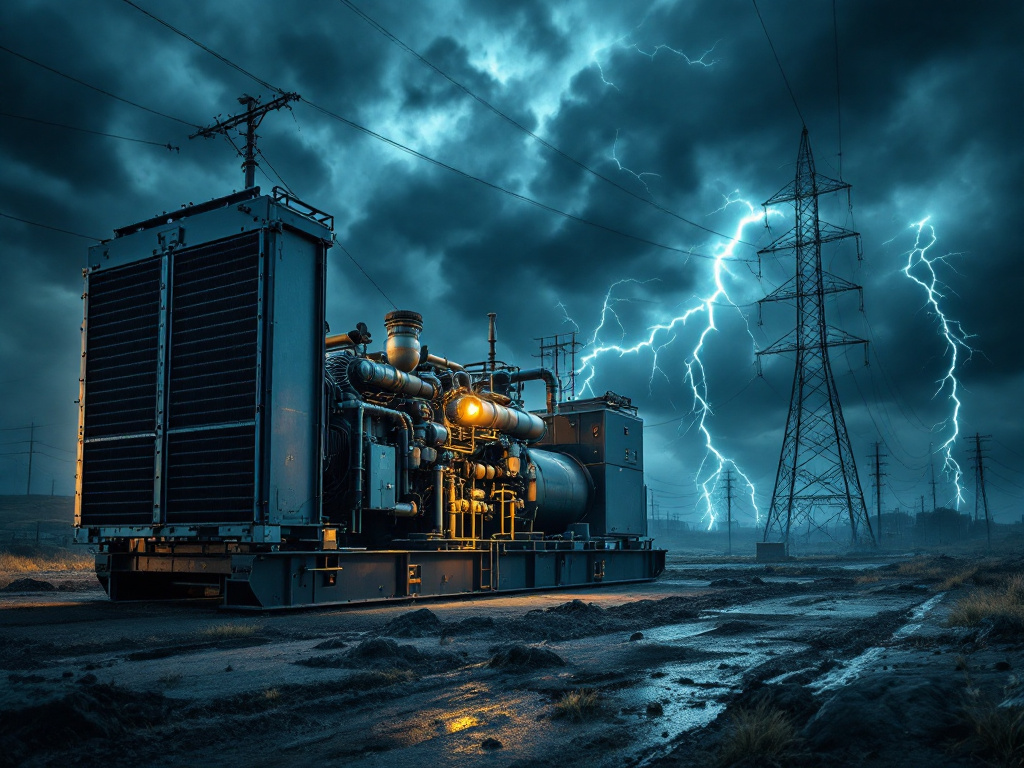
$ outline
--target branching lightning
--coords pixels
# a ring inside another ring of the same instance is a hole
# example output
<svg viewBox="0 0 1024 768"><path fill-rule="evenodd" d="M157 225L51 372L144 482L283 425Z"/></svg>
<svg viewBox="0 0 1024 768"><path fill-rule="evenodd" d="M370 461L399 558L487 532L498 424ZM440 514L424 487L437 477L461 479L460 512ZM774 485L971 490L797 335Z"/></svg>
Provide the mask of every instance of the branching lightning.
<svg viewBox="0 0 1024 768"><path fill-rule="evenodd" d="M642 172L638 173L623 165L617 155L617 147L619 136L619 131L617 128L610 157L616 164L619 171L627 173L637 179L643 186L650 196L650 190L643 177L647 176L655 178L660 178L660 174L649 172Z"/></svg>
<svg viewBox="0 0 1024 768"><path fill-rule="evenodd" d="M938 448L944 458L943 471L948 476L952 476L956 492L955 504L958 510L964 500L961 468L953 457L952 452L959 435L959 414L961 406L959 395L960 384L957 377L958 367L961 363L961 352L968 361L974 352L968 342L971 337L959 322L948 317L942 309L940 302L945 299L944 286L939 280L936 271L936 263L945 263L947 258L960 254L950 253L940 256L929 256L928 251L938 242L934 227L929 224L930 216L910 226L915 232L915 241L913 249L907 253L907 263L901 271L925 290L927 304L939 321L939 332L945 341L950 359L949 367L939 382L933 398L947 390L952 404L952 414L937 426L952 428L948 437Z"/></svg>
<svg viewBox="0 0 1024 768"><path fill-rule="evenodd" d="M637 30L633 31L615 40L610 44L596 48L591 53L591 57L598 69L602 82L607 85L619 91L618 86L607 78L605 71L598 56L600 52L616 47L635 50L639 54L654 60L660 52L665 51L678 57L685 61L687 65L705 68L710 68L717 63L716 59L707 60L714 51L718 41L698 57L694 58L679 50L665 44L661 44L648 51L643 50L638 43L630 43L626 42Z"/></svg>
<svg viewBox="0 0 1024 768"><path fill-rule="evenodd" d="M735 261L735 250L748 226L764 222L767 215L780 215L773 209L764 210L730 196L723 207L739 203L747 206L748 212L739 222L731 239L715 248L712 272L713 290L703 298L695 296L695 303L677 316L648 328L646 337L633 344L626 344L627 332L616 310L617 304L632 300L615 296L616 289L625 284L642 284L649 281L626 279L617 281L610 286L604 298L598 324L583 348L576 372L581 381L580 393L597 394L593 386L601 358L610 354L617 358L629 356L650 356L649 388L657 375L669 378L659 366L659 355L676 340L690 321L702 315L705 321L685 362L685 383L689 386L692 399L691 414L704 442L705 454L694 476L704 520L710 530L717 520L713 501L725 470L731 466L746 485L756 522L760 522L760 511L757 505L754 485L733 459L724 454L716 447L709 421L713 413L708 390L708 377L702 355L712 333L717 331L715 306L728 305L744 316L730 297L724 283L724 277L729 274L729 261ZM605 341L609 328L618 339L614 342Z"/></svg>

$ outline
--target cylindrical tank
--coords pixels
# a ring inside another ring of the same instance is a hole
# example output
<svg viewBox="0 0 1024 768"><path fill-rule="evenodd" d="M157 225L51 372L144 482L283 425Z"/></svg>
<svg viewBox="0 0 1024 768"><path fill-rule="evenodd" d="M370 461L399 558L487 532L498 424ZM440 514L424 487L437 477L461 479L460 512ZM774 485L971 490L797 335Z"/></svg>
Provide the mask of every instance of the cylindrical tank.
<svg viewBox="0 0 1024 768"><path fill-rule="evenodd" d="M453 399L446 407L446 414L449 420L463 426L497 430L509 436L529 441L539 440L544 434L546 429L545 423L536 415L498 404L472 394L466 394Z"/></svg>
<svg viewBox="0 0 1024 768"><path fill-rule="evenodd" d="M419 313L406 310L396 310L385 315L385 325L387 332L386 352L388 362L397 369L406 373L413 372L420 362L421 348L419 335L423 328L422 317Z"/></svg>
<svg viewBox="0 0 1024 768"><path fill-rule="evenodd" d="M587 513L594 491L592 479L587 471L580 463L570 456L537 449L529 449L528 454L529 461L534 465L536 473L536 488L535 499L529 503L535 514L534 529L548 533L562 533L572 524L580 521Z"/></svg>

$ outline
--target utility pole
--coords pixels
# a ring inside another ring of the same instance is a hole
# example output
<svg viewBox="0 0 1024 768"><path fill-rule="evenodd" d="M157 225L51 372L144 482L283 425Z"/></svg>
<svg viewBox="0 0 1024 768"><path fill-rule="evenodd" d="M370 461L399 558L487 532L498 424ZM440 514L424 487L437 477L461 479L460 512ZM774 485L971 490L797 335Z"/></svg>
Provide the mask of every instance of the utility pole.
<svg viewBox="0 0 1024 768"><path fill-rule="evenodd" d="M732 468L726 470L725 484L727 503L728 544L728 556L732 556L732 533L731 510L733 483Z"/></svg>
<svg viewBox="0 0 1024 768"><path fill-rule="evenodd" d="M27 482L26 495L30 495L32 472L32 468L34 449L34 421L30 427L30 444L28 464L28 477Z"/></svg>
<svg viewBox="0 0 1024 768"><path fill-rule="evenodd" d="M883 465L881 459L884 455L880 453L880 443L876 442L873 456L874 460L874 474L876 497L876 514L878 543L881 544L882 534L882 527L881 516L882 512L881 501L881 480L884 475L881 469Z"/></svg>
<svg viewBox="0 0 1024 768"><path fill-rule="evenodd" d="M790 528L804 519L819 526L848 518L852 543L857 543L858 533L874 544L874 536L830 364L829 349L836 346L867 345L867 341L827 325L825 314L825 296L851 291L863 292L861 287L822 269L822 244L854 237L860 257L859 234L819 220L819 195L850 189L849 184L816 173L806 126L801 135L795 179L763 204L795 203L795 226L757 254L791 251L795 253L796 275L758 302L793 301L796 305L796 330L756 354L797 353L792 392L773 494L764 534L765 541L774 536L789 544Z"/></svg>
<svg viewBox="0 0 1024 768"><path fill-rule="evenodd" d="M975 504L975 523L978 519L978 505L979 495L982 501L985 517L988 547L991 549L991 532L990 519L983 470L983 453L982 440L987 440L992 436L981 436L979 432L975 434L975 447L973 459L975 464L976 483Z"/></svg>
<svg viewBox="0 0 1024 768"><path fill-rule="evenodd" d="M934 467L934 463L933 459L930 459L930 475L931 477L930 482L932 494L933 508L933 512L937 511L936 488L936 484ZM932 456L932 444L929 442L929 455Z"/></svg>
<svg viewBox="0 0 1024 768"><path fill-rule="evenodd" d="M246 127L245 139L246 143L242 167L245 174L245 189L255 187L255 169L258 164L255 159L256 149L256 129L268 112L282 108L292 101L301 100L300 94L295 93L284 93L266 104L260 105L259 99L245 94L238 98L238 102L246 107L246 112L217 122L208 128L204 128L191 135L190 139L200 136L210 138L217 134L227 135L228 130L238 127L244 123Z"/></svg>

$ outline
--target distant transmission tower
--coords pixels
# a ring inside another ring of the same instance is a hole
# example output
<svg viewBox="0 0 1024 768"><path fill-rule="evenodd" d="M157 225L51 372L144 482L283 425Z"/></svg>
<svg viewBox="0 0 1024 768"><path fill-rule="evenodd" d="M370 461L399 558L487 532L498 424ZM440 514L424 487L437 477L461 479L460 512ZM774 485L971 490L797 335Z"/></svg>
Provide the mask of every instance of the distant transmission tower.
<svg viewBox="0 0 1024 768"><path fill-rule="evenodd" d="M859 234L819 220L819 195L851 188L849 184L816 174L806 127L802 131L795 179L763 205L794 202L796 226L758 254L789 250L795 253L796 275L759 302L796 301L796 329L757 354L762 355L795 352L797 358L790 405L770 509L767 516L764 539L780 539L789 545L791 528L806 523L809 532L812 526L828 531L829 524L849 519L852 544L860 540L875 542L829 360L829 347L868 343L826 324L824 302L826 295L856 290L861 293L863 288L822 270L821 244L855 237L860 258Z"/></svg>

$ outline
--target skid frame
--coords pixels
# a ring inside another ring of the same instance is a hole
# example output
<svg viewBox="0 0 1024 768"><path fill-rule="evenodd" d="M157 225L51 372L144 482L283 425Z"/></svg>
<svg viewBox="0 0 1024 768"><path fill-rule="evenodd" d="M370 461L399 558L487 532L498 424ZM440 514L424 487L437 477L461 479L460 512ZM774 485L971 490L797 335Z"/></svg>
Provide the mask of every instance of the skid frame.
<svg viewBox="0 0 1024 768"><path fill-rule="evenodd" d="M653 549L651 539L635 540L543 541L492 541L465 547L465 542L434 540L426 547L417 542L395 542L411 548L384 550L253 551L216 545L159 551L109 552L97 555L97 574L112 600L203 598L220 596L225 609L268 610L543 590L648 581L655 579L664 569L666 550Z"/></svg>

